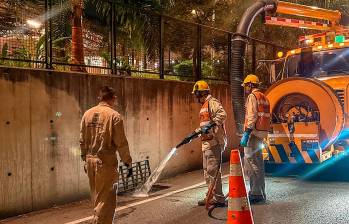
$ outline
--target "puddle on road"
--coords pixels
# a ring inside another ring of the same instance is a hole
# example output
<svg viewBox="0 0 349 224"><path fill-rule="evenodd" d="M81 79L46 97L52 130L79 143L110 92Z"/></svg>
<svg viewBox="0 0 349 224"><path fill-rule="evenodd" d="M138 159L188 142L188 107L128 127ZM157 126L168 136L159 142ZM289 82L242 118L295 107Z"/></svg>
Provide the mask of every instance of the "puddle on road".
<svg viewBox="0 0 349 224"><path fill-rule="evenodd" d="M169 160L174 156L177 150L177 148L172 148L168 155L162 160L160 164L152 173L144 184L136 188L135 192L133 195L133 197L148 197L149 195L150 190L151 190L153 185L155 184Z"/></svg>

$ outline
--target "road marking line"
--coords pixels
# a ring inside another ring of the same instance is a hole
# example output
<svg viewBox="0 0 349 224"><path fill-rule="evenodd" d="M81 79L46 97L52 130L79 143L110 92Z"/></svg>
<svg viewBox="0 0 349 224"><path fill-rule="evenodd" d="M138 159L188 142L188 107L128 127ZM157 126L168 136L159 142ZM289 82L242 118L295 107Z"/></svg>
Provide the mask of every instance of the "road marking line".
<svg viewBox="0 0 349 224"><path fill-rule="evenodd" d="M200 182L200 183L184 188L169 192L162 195L161 195L144 200L129 204L130 205L123 206L116 209L116 212L133 207L150 202L156 200L164 198L175 194L179 193L196 188L206 184L206 182ZM64 224L78 224L85 221L89 221L92 220L93 216L88 216L90 217L87 217L70 222ZM225 178L229 177L229 174L222 176L222 179Z"/></svg>

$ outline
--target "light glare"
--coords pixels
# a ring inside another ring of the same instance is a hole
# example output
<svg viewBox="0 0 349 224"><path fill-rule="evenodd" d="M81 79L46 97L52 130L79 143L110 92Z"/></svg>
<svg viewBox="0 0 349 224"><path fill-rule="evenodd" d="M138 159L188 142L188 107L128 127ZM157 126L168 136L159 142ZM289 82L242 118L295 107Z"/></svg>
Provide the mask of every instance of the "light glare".
<svg viewBox="0 0 349 224"><path fill-rule="evenodd" d="M28 21L27 19L27 23L30 27L35 28L37 29L41 27L43 25L39 22L34 20L29 19Z"/></svg>

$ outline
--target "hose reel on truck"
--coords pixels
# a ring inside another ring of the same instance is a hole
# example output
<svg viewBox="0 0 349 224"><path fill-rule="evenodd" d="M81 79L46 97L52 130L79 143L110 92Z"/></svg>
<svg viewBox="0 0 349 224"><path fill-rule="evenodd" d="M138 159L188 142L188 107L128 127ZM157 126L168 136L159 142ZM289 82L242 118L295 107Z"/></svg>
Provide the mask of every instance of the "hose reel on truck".
<svg viewBox="0 0 349 224"><path fill-rule="evenodd" d="M269 162L274 163L316 163L324 161L332 157L331 145L335 143L343 128L344 124L344 116L343 107L333 88L332 88L322 81L297 77L293 78L285 79L276 83L269 88L266 93L271 105L272 119L272 132L268 135L267 142L267 150L269 157Z"/></svg>

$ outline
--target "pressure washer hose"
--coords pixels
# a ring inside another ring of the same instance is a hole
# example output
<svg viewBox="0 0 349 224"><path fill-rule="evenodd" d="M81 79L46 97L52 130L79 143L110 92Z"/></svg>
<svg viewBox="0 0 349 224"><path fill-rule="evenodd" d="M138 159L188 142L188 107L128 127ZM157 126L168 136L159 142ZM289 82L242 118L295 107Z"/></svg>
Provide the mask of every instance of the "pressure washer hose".
<svg viewBox="0 0 349 224"><path fill-rule="evenodd" d="M213 195L213 188L215 187L218 177L221 167L221 162L220 160L219 167L219 168L216 173L215 176L214 182L211 185L209 189L209 192L211 188L212 188L210 196L209 194L207 195L206 208L208 212L208 215L209 217L217 220L225 221L228 219L220 219L213 216L212 214L215 208L220 207L215 205L207 206L209 205L208 201L212 199ZM229 195L229 190L228 193L224 196L225 202L225 206L223 207L227 207L228 206L228 202L227 199ZM242 154L242 160L243 158L244 154L243 156Z"/></svg>
<svg viewBox="0 0 349 224"><path fill-rule="evenodd" d="M222 219L214 217L212 214L215 208L217 208L221 206L212 205L207 207L206 208L208 212L209 213L207 213L209 217L217 220L225 221L228 220L224 218ZM227 207L227 203L228 203L227 199L229 195L229 192L224 196L225 200L225 206L223 207ZM216 183L217 179L217 177L215 181ZM213 194L212 195L213 197ZM207 205L207 202L206 203Z"/></svg>
<svg viewBox="0 0 349 224"><path fill-rule="evenodd" d="M221 206L214 205L210 205L209 203L213 197L215 188L218 178L219 174L221 170L221 163L222 159L220 156L219 167L215 174L214 181L210 184L206 200L206 204L205 207L208 212L208 216L211 218L219 220L227 220L225 219L219 219L215 217L212 216L212 213L214 209ZM224 197L225 201L225 208L227 205L227 199L229 195L229 191Z"/></svg>

